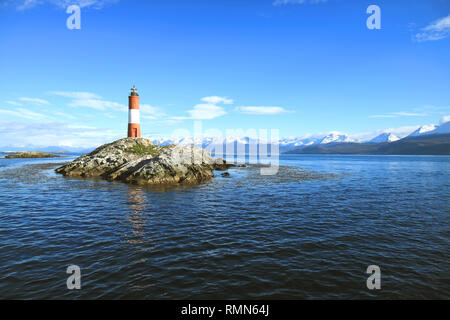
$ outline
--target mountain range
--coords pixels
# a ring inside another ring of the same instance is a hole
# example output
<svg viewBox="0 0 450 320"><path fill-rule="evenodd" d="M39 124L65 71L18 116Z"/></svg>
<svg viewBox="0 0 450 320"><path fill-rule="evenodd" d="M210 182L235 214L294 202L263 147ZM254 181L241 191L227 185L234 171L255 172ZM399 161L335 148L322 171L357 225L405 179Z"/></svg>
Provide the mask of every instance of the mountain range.
<svg viewBox="0 0 450 320"><path fill-rule="evenodd" d="M324 135L309 135L301 137L289 137L283 138L278 141L279 151L282 153L357 153L368 154L372 153L381 154L385 153L392 154L410 152L413 154L427 154L427 152L442 154L450 154L445 147L442 150L434 143L435 139L438 144L445 144L446 139L450 140L446 135L450 134L450 122L445 122L440 125L424 125L420 127L407 136L401 139L391 132L384 132L371 139L360 141L344 133L336 132L332 131ZM177 144L193 144L200 145L210 151L215 152L219 146L230 154L235 154L236 150L241 151L237 153L248 153L249 144L257 145L268 142L247 137L228 137L221 139L208 137L204 138L187 137L176 139L161 138L152 140L154 144L162 145ZM423 144L434 144L432 149L427 148L423 149ZM416 150L414 150L413 144L418 144ZM408 144L406 150L401 146ZM427 137L423 139L413 139L413 138Z"/></svg>
<svg viewBox="0 0 450 320"><path fill-rule="evenodd" d="M391 142L375 143L334 143L326 145L317 145L289 151L285 153L298 154L375 154L398 155L450 155L450 134L430 134L428 135L423 135L408 137Z"/></svg>
<svg viewBox="0 0 450 320"><path fill-rule="evenodd" d="M422 155L450 155L450 122L445 122L440 125L426 125L420 127L404 138L400 139L392 133L386 132L368 141L359 142L351 141L346 143L336 142L325 144L314 144L301 148L297 148L289 150L285 153L306 154L388 154L405 155L409 154Z"/></svg>

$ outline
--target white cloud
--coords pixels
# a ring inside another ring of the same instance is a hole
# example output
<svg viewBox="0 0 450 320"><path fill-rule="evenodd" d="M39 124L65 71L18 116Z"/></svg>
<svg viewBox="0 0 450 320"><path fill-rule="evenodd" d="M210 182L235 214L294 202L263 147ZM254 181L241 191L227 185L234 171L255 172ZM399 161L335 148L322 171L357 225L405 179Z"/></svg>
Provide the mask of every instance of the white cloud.
<svg viewBox="0 0 450 320"><path fill-rule="evenodd" d="M94 93L86 92L74 92L56 91L51 91L46 94L52 95L61 96L69 98L78 99L101 99L101 96L98 95Z"/></svg>
<svg viewBox="0 0 450 320"><path fill-rule="evenodd" d="M37 0L23 0L25 1L20 1L18 2L23 4L17 4L17 10L23 10L30 9L36 6L40 2Z"/></svg>
<svg viewBox="0 0 450 320"><path fill-rule="evenodd" d="M314 4L323 3L327 1L328 0L275 0L272 4L275 6L287 5L292 4L304 4L309 3Z"/></svg>
<svg viewBox="0 0 450 320"><path fill-rule="evenodd" d="M404 112L394 112L396 113L392 113L397 116L418 117L428 116L428 114L426 113L420 113Z"/></svg>
<svg viewBox="0 0 450 320"><path fill-rule="evenodd" d="M11 105L18 106L22 106L24 105L15 101L5 101L5 103L7 103Z"/></svg>
<svg viewBox="0 0 450 320"><path fill-rule="evenodd" d="M234 109L237 111L242 112L240 113L259 115L273 115L283 113L292 112L284 109L285 108L274 106L241 106Z"/></svg>
<svg viewBox="0 0 450 320"><path fill-rule="evenodd" d="M164 113L157 107L152 106L148 104L141 104L140 107L141 117L145 119L148 119L155 120L162 117L166 116L166 114Z"/></svg>
<svg viewBox="0 0 450 320"><path fill-rule="evenodd" d="M72 119L72 120L76 119L76 117L72 115L65 113L57 111L53 111L52 114L64 118Z"/></svg>
<svg viewBox="0 0 450 320"><path fill-rule="evenodd" d="M25 102L28 102L37 105L46 105L51 104L46 100L38 98L34 98L22 97L18 99Z"/></svg>
<svg viewBox="0 0 450 320"><path fill-rule="evenodd" d="M428 114L426 113L421 113L403 112L393 112L395 113L383 114L379 114L368 116L371 118L388 118L407 117L421 117L428 116Z"/></svg>
<svg viewBox="0 0 450 320"><path fill-rule="evenodd" d="M369 118L393 118L397 117L397 116L390 114L377 114L375 115L370 115Z"/></svg>
<svg viewBox="0 0 450 320"><path fill-rule="evenodd" d="M439 40L450 36L450 15L439 19L433 22L424 28L420 32L415 35L415 40L419 42Z"/></svg>
<svg viewBox="0 0 450 320"><path fill-rule="evenodd" d="M233 100L225 97L213 96L208 96L200 99L200 100L208 103L199 104L195 105L192 109L187 111L190 116L188 117L172 117L171 120L178 121L187 119L204 120L208 120L216 118L226 114L226 110L221 106L217 104L232 104Z"/></svg>
<svg viewBox="0 0 450 320"><path fill-rule="evenodd" d="M450 115L442 117L441 121L440 119L440 124L442 124L450 121Z"/></svg>
<svg viewBox="0 0 450 320"><path fill-rule="evenodd" d="M209 119L213 119L220 116L225 115L227 112L221 107L214 104L196 104L193 109L188 111L189 114L191 119L205 120Z"/></svg>
<svg viewBox="0 0 450 320"><path fill-rule="evenodd" d="M69 106L74 107L86 107L94 109L103 111L109 109L110 109L118 111L127 111L128 107L125 105L115 102L97 99L80 99L78 100L74 100L68 104Z"/></svg>
<svg viewBox="0 0 450 320"><path fill-rule="evenodd" d="M8 2L13 4L19 11L31 9L39 5L47 3L52 4L58 7L65 9L71 5L77 5L83 8L87 8L100 9L104 7L105 5L118 2L120 0L12 0Z"/></svg>
<svg viewBox="0 0 450 320"><path fill-rule="evenodd" d="M424 105L426 106L418 107L417 107L412 110L417 112L420 111L424 112L423 111L434 113L442 113L450 110L450 106L440 106L428 105Z"/></svg>
<svg viewBox="0 0 450 320"><path fill-rule="evenodd" d="M73 99L68 105L72 107L84 107L91 108L97 110L104 111L108 109L118 111L126 111L129 109L126 105L111 101L104 100L100 95L94 93L86 92L75 92L55 91L51 91L46 94L60 96Z"/></svg>
<svg viewBox="0 0 450 320"><path fill-rule="evenodd" d="M115 111L128 112L128 106L124 104L119 103L112 101L105 100L99 95L94 93L88 92L81 92L51 91L46 94L64 97L72 99L68 104L68 106L73 107L84 107L102 111ZM140 104L141 119L145 119L156 120L167 116L160 108L153 106L149 104ZM116 118L116 115L106 112L104 112L104 115L109 118Z"/></svg>
<svg viewBox="0 0 450 320"><path fill-rule="evenodd" d="M233 104L233 100L225 97L213 96L209 96L201 99L201 101L203 101L212 104L217 104L221 103L226 104Z"/></svg>
<svg viewBox="0 0 450 320"><path fill-rule="evenodd" d="M45 115L23 108L18 108L14 110L0 109L0 114L4 114L16 117L28 119L33 120L41 120L49 118Z"/></svg>

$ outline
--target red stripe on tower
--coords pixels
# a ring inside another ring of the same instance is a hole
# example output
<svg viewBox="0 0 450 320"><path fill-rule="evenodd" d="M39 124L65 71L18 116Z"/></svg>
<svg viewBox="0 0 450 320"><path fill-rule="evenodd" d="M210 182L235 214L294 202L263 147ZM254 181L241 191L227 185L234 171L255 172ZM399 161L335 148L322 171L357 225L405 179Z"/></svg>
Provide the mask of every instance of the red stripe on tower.
<svg viewBox="0 0 450 320"><path fill-rule="evenodd" d="M133 86L132 90L131 88L131 93L129 97L129 102L128 125L128 137L137 138L137 137L141 137L140 126L139 103L139 96L137 92L137 90L135 86Z"/></svg>

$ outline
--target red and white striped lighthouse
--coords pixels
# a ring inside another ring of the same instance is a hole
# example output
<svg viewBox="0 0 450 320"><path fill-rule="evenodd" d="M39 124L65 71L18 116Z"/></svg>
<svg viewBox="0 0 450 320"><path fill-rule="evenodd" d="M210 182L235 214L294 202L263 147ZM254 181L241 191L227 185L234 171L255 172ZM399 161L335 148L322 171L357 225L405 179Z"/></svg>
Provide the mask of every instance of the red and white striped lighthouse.
<svg viewBox="0 0 450 320"><path fill-rule="evenodd" d="M128 137L134 137L132 138L141 137L140 126L139 102L139 95L135 86L133 84L133 88L131 89L131 93L129 97L129 102L128 125Z"/></svg>

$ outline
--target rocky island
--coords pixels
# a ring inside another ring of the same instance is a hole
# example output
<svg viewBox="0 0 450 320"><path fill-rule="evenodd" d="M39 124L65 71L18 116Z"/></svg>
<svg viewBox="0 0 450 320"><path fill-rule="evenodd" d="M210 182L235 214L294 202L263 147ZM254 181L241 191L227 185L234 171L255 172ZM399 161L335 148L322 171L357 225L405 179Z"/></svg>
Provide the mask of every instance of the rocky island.
<svg viewBox="0 0 450 320"><path fill-rule="evenodd" d="M49 153L37 151L20 151L20 152L9 154L6 156L4 157L8 159L15 158L52 158L61 157L60 155L56 155Z"/></svg>
<svg viewBox="0 0 450 320"><path fill-rule="evenodd" d="M176 184L183 183L194 184L209 181L213 176L213 169L224 170L232 166L222 159L213 159L208 151L196 146L186 145L178 145L160 146L152 144L150 140L143 138L124 138L101 146L90 153L82 156L54 171L67 176L90 177L99 177L109 180L118 180L131 183L144 184Z"/></svg>

